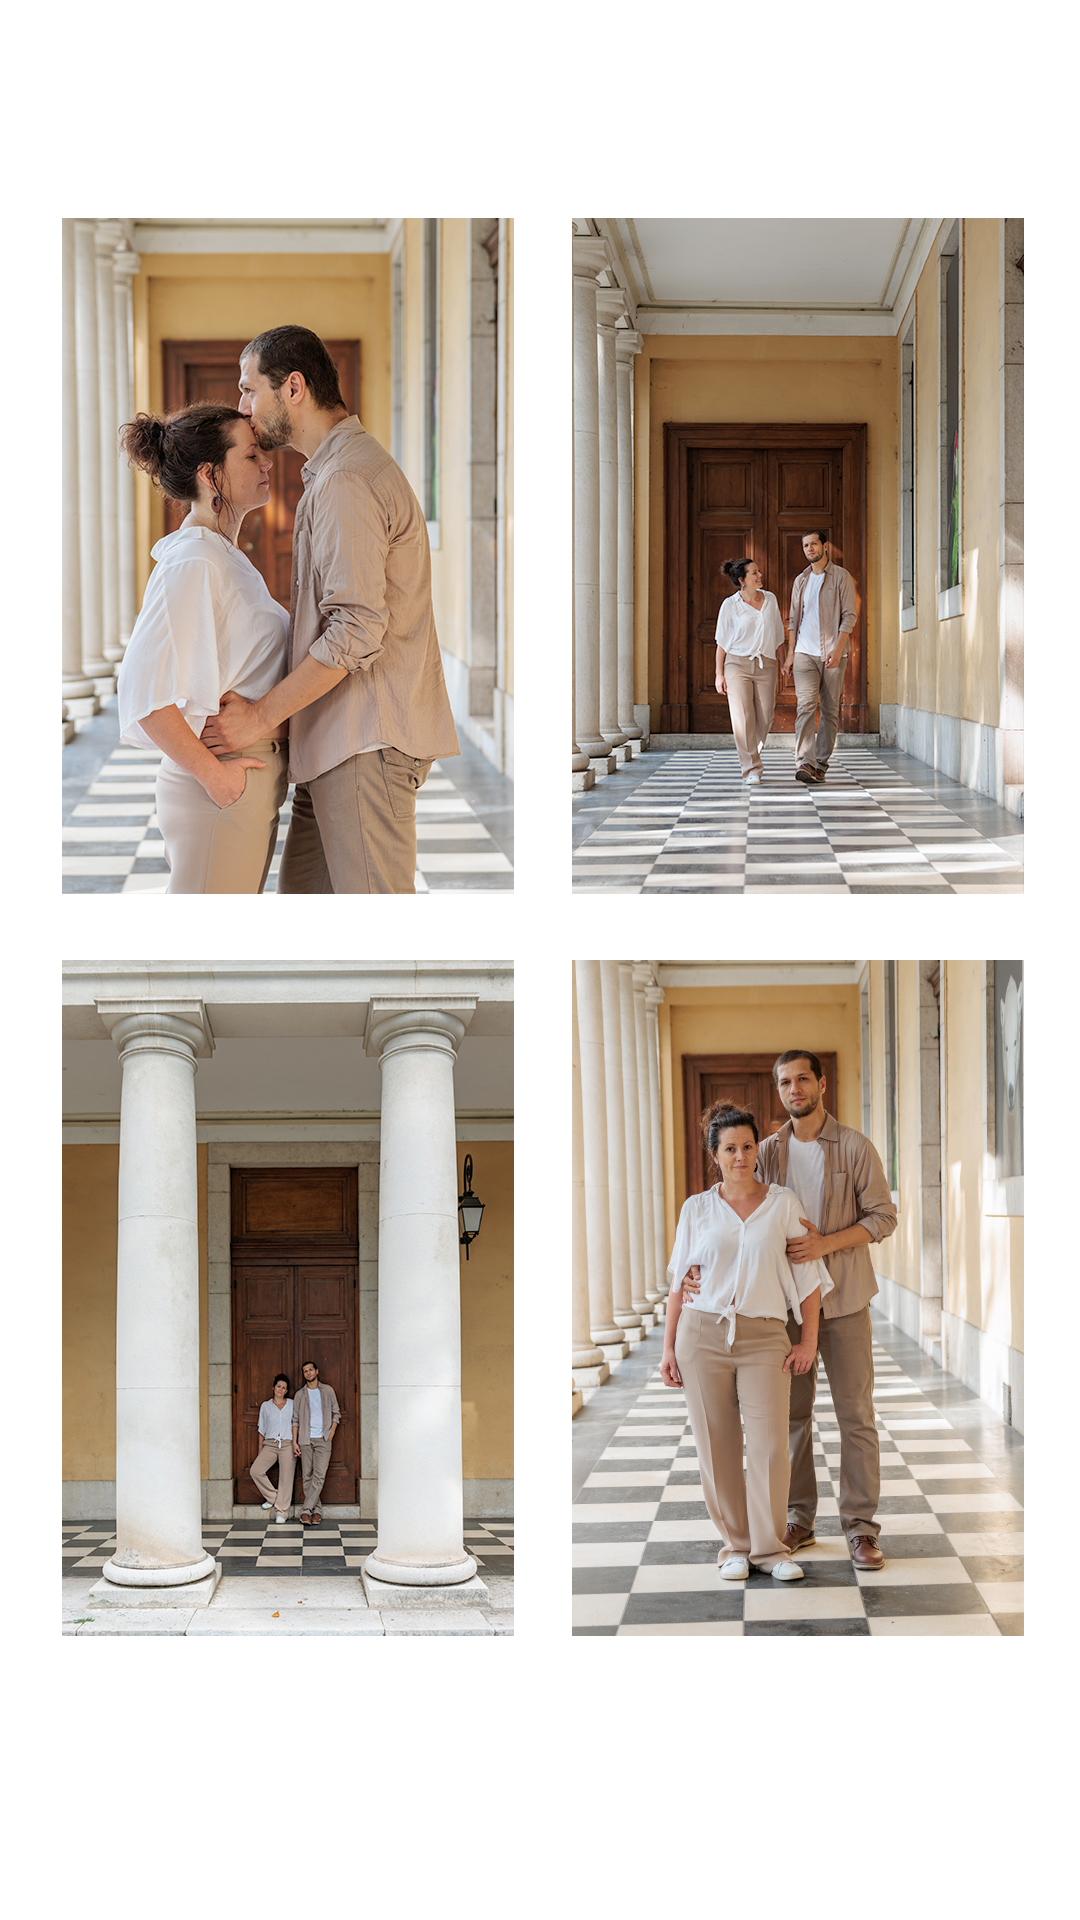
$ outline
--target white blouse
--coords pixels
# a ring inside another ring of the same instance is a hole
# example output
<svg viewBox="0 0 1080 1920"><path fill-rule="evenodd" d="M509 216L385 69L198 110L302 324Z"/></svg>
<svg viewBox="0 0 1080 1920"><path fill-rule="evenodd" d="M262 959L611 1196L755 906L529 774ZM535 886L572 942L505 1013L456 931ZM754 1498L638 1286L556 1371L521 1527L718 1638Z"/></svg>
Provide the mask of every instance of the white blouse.
<svg viewBox="0 0 1080 1920"><path fill-rule="evenodd" d="M289 614L273 598L254 564L231 542L209 529L191 525L161 539L152 550L156 565L118 673L118 701L121 738L128 745L152 747L154 743L138 723L155 711L175 704L196 736L209 715L218 713L222 694L234 690L252 701L261 698L286 674Z"/></svg>
<svg viewBox="0 0 1080 1920"><path fill-rule="evenodd" d="M272 1399L261 1404L258 1423L258 1431L266 1439L273 1441L291 1441L292 1435L293 1399L288 1397L280 1409Z"/></svg>
<svg viewBox="0 0 1080 1920"><path fill-rule="evenodd" d="M668 1272L678 1288L691 1265L700 1267L701 1289L692 1302L694 1309L718 1315L729 1323L728 1346L735 1341L735 1315L786 1320L790 1312L801 1326L801 1302L819 1286L823 1299L834 1287L823 1261L812 1261L793 1266L787 1258L786 1240L804 1236L798 1197L786 1187L769 1185L767 1198L745 1221L721 1198L718 1187L690 1197L682 1208Z"/></svg>
<svg viewBox="0 0 1080 1920"><path fill-rule="evenodd" d="M784 627L775 595L763 589L763 606L755 609L737 592L727 597L720 606L716 629L716 643L726 654L736 658L775 659L777 650L785 641Z"/></svg>

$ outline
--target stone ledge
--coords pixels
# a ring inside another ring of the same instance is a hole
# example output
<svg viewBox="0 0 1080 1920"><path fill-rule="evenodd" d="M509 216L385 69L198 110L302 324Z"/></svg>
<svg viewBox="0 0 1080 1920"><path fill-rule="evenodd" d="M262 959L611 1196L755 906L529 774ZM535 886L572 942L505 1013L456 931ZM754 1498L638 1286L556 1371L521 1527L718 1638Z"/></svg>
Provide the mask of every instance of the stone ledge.
<svg viewBox="0 0 1080 1920"><path fill-rule="evenodd" d="M377 1609L437 1610L456 1607L476 1607L490 1600L489 1589L478 1574L458 1584L434 1587L391 1584L370 1577L364 1568L360 1571L363 1588L370 1607Z"/></svg>
<svg viewBox="0 0 1080 1920"><path fill-rule="evenodd" d="M162 1608L191 1610L208 1606L222 1576L222 1569L216 1564L212 1572L197 1581L186 1584L144 1588L115 1584L104 1577L91 1588L87 1604L98 1609L114 1611L150 1608Z"/></svg>

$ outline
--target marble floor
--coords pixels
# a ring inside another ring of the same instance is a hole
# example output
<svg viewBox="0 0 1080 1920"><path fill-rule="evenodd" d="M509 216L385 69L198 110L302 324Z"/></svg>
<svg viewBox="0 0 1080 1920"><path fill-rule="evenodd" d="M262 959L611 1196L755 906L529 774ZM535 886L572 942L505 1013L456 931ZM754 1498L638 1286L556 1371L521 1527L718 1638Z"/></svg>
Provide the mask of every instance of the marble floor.
<svg viewBox="0 0 1080 1920"><path fill-rule="evenodd" d="M64 892L165 893L169 871L154 811L154 784L160 753L120 746L114 694L95 718L79 722L76 738L64 748L64 780L62 884ZM513 886L513 783L497 772L477 749L463 742L461 756L435 763L417 798L417 893L441 890L511 890ZM277 844L265 892L276 892L280 859L291 813L291 788L279 821Z"/></svg>
<svg viewBox="0 0 1080 1920"><path fill-rule="evenodd" d="M573 800L573 890L606 893L762 893L770 889L814 895L1019 893L1023 891L1023 822L990 800L894 748L849 747L836 751L825 784L806 788L795 781L791 745L768 745L761 785L745 787L734 749L646 753Z"/></svg>
<svg viewBox="0 0 1080 1920"><path fill-rule="evenodd" d="M785 1586L754 1570L744 1583L723 1582L717 1570L718 1539L704 1503L684 1395L659 1381L663 1329L654 1329L574 1418L573 1588L574 1634L588 1636L695 1635L801 1637L1011 1636L1023 1633L1023 1436L996 1419L988 1405L935 1363L878 1313L874 1314L875 1402L881 1451L880 1544L887 1564L879 1573L855 1571L838 1518L839 1436L824 1371L820 1370L814 1433L820 1499L815 1546L798 1553L805 1579Z"/></svg>

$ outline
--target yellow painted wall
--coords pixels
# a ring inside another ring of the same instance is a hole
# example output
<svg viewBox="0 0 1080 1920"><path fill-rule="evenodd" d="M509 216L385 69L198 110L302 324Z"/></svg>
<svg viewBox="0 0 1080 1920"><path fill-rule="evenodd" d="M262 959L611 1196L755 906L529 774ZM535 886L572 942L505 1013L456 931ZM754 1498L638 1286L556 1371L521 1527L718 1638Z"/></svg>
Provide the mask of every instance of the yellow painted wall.
<svg viewBox="0 0 1080 1920"><path fill-rule="evenodd" d="M858 583L864 607L868 649L868 694L872 729L877 729L879 702L894 700L899 588L897 572L899 359L897 340L884 337L678 337L645 335L635 374L635 701L649 700L656 727L662 695L664 560L664 422L830 422L867 424L867 533L866 578Z"/></svg>
<svg viewBox="0 0 1080 1920"><path fill-rule="evenodd" d="M90 1145L63 1147L63 1314L62 1337L63 1431L63 1480L115 1480L115 1371L118 1145ZM201 1476L208 1477L208 1272L206 1250L207 1147L197 1147L199 1235L200 1440Z"/></svg>
<svg viewBox="0 0 1080 1920"><path fill-rule="evenodd" d="M999 233L997 219L962 221L963 350L962 354L961 509L963 614L945 621L938 620L939 548L939 381L940 355L939 260L936 246L920 277L914 300L916 327L916 607L918 626L899 635L897 687L895 698L899 704L997 725L1001 722L998 627L999 512ZM908 331L910 308L900 332Z"/></svg>
<svg viewBox="0 0 1080 1920"><path fill-rule="evenodd" d="M458 1173L462 1173L465 1155L471 1153L474 1161L473 1185L485 1204L480 1236L470 1244L468 1262L461 1249L461 1301L463 1478L468 1479L510 1479L513 1475L514 1320L513 1315L513 1142L484 1140L476 1143L458 1142Z"/></svg>
<svg viewBox="0 0 1080 1920"><path fill-rule="evenodd" d="M470 492L468 399L469 383L469 220L449 219L440 222L440 346L438 444L439 460L439 543L432 553L432 596L437 630L441 644L458 658L466 659L466 516ZM406 277L406 299L413 284L419 299L419 276L412 282Z"/></svg>
<svg viewBox="0 0 1080 1920"><path fill-rule="evenodd" d="M947 1193L947 1272L946 1309L982 1329L1004 1345L1023 1350L1023 1219L983 1213L982 1190L984 1103L982 1068L984 1045L983 961L949 961L946 970L947 1129L945 1178Z"/></svg>
<svg viewBox="0 0 1080 1920"><path fill-rule="evenodd" d="M360 414L366 428L387 448L390 440L390 258L388 254L272 254L144 255L133 285L136 408L159 412L163 406L161 344L164 339L248 339L271 326L292 323L309 327L324 338L360 339ZM137 591L140 602L151 568L150 549L164 531L163 505L144 474L136 474L136 539Z"/></svg>
<svg viewBox="0 0 1080 1920"><path fill-rule="evenodd" d="M897 1013L898 1081L897 1088L899 1180L898 1224L895 1233L877 1244L872 1251L876 1271L915 1292L920 1293L922 1216L921 1199L919 1012L918 962L906 961L897 964ZM878 988L871 1006L872 1083L879 1082L880 1132L874 1140L880 1156L885 1162L885 1093L884 970L882 962L873 962L870 967Z"/></svg>
<svg viewBox="0 0 1080 1920"><path fill-rule="evenodd" d="M858 986L792 986L668 988L659 1010L665 1155L666 1230L670 1248L685 1191L685 1129L682 1057L695 1054L764 1052L776 1055L794 1046L806 1046L815 1052L836 1052L840 1087L826 1093L826 1105L843 1124L859 1126L861 1111L861 1048Z"/></svg>

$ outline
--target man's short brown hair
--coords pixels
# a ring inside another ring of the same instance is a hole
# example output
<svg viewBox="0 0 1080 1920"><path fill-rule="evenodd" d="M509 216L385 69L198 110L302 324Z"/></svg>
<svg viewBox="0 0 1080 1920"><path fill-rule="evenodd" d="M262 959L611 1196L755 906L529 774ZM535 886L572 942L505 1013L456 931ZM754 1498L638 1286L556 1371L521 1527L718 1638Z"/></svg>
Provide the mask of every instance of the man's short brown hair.
<svg viewBox="0 0 1080 1920"><path fill-rule="evenodd" d="M781 1054L775 1062L773 1070L774 1083L778 1085L778 1077L780 1068L798 1059L806 1059L816 1078L820 1081L823 1077L821 1062L817 1055L802 1048L802 1050L790 1050Z"/></svg>
<svg viewBox="0 0 1080 1920"><path fill-rule="evenodd" d="M314 404L321 410L329 412L344 406L337 368L324 343L313 331L300 326L286 325L268 330L255 337L242 351L241 360L254 355L259 371L267 378L273 390L278 391L292 372L298 372L303 376Z"/></svg>

